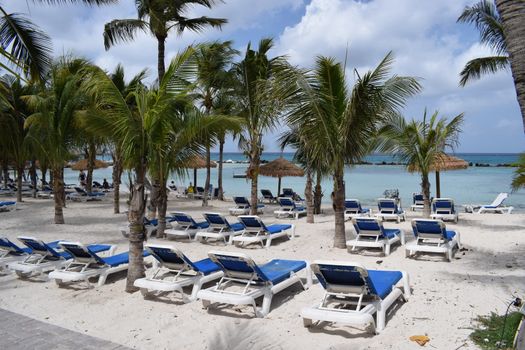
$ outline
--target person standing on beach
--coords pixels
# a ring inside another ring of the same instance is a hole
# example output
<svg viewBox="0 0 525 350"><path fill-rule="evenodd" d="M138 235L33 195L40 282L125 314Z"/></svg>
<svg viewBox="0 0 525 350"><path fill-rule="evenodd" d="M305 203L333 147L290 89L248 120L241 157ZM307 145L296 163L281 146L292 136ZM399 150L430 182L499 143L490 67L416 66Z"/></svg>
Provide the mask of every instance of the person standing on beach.
<svg viewBox="0 0 525 350"><path fill-rule="evenodd" d="M86 185L86 176L84 172L84 171L81 170L79 176L79 182L82 187L85 187Z"/></svg>

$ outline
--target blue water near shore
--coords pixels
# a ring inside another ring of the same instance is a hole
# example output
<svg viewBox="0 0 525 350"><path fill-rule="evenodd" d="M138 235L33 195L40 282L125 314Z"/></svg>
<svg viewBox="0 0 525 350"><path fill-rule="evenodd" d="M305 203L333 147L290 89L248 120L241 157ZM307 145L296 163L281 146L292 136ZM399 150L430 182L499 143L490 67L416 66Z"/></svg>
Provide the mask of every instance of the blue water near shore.
<svg viewBox="0 0 525 350"><path fill-rule="evenodd" d="M490 164L490 167L482 167L470 166L469 169L441 172L441 196L453 198L458 204L467 204L471 203L488 204L501 192L511 192L510 185L515 168L505 167L495 167L499 164L510 164L518 161L519 154L465 154L457 153L456 156L472 163ZM346 198L359 198L363 204L375 207L376 201L386 189L399 189L403 205L407 208L412 202L412 192L420 192L420 176L416 173L412 174L407 172L403 165L357 165L345 170ZM248 164L240 163L224 164L223 186L227 196L242 195L248 196L250 192L250 182L241 178L233 178L233 175L245 173ZM300 194L304 193L305 177L287 177L282 179L282 187L290 187ZM513 206L519 211L525 211L525 191L511 193L506 203ZM259 176L259 189L264 188L269 189L276 195L277 189L277 178ZM385 155L371 155L364 160L371 163L392 162L397 162L393 157ZM333 185L331 179L323 179L322 185L324 194L323 202L329 203ZM111 183L111 168L95 170L94 179L100 181L106 177ZM224 160L231 160L235 162L246 161L245 156L241 153L224 153ZM66 169L65 173L66 183L78 183L78 172ZM172 178L176 184L188 185L190 181L193 182L193 170L183 179ZM203 186L205 179L205 168L198 170L197 184ZM281 153L264 153L262 159L270 161L281 156ZM217 168L211 170L212 185L217 186ZM293 160L293 153L283 153L283 157L289 160ZM435 190L434 174L431 174L431 192ZM212 160L218 160L218 154L212 154ZM128 181L124 173L123 182Z"/></svg>

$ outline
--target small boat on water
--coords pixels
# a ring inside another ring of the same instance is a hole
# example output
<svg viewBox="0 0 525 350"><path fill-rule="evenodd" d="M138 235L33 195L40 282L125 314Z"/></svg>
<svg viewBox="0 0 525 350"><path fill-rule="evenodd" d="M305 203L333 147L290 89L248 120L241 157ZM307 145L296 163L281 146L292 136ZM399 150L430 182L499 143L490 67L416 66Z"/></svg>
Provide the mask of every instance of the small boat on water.
<svg viewBox="0 0 525 350"><path fill-rule="evenodd" d="M237 173L239 174L234 173L233 176L233 178L245 178L247 177L246 173Z"/></svg>

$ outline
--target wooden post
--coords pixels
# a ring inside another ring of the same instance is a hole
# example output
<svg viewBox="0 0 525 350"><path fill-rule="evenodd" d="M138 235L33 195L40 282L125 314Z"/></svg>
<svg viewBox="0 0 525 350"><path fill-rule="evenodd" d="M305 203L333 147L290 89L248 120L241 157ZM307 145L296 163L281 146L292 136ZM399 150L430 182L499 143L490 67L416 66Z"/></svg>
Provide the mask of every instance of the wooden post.
<svg viewBox="0 0 525 350"><path fill-rule="evenodd" d="M440 187L440 172L438 171L435 172L436 186L436 198L441 198Z"/></svg>
<svg viewBox="0 0 525 350"><path fill-rule="evenodd" d="M281 190L281 177L278 177L278 186L277 197L279 197Z"/></svg>
<svg viewBox="0 0 525 350"><path fill-rule="evenodd" d="M194 193L196 193L197 181L197 168L194 168L194 183L193 185L195 190Z"/></svg>

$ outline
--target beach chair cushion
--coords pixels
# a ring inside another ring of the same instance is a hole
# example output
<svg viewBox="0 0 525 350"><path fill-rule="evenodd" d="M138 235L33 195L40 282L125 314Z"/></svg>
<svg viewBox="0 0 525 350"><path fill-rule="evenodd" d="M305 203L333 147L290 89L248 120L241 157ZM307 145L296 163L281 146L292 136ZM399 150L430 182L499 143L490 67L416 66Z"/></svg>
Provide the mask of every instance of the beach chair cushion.
<svg viewBox="0 0 525 350"><path fill-rule="evenodd" d="M417 237L419 233L438 234L442 235L445 240L452 240L456 236L456 232L451 230L446 230L446 228L442 229L438 222L429 220L427 221L419 220L415 220L415 224L413 226L413 231L415 236Z"/></svg>
<svg viewBox="0 0 525 350"><path fill-rule="evenodd" d="M383 230L383 234L388 238L390 239L396 236L401 234L401 231L398 229L390 229L384 228Z"/></svg>
<svg viewBox="0 0 525 350"><path fill-rule="evenodd" d="M385 236L390 239L402 233L399 229L389 229L382 227L381 223L375 219L361 218L355 218L354 221L354 227L358 235L362 230L367 231L381 231L381 236Z"/></svg>
<svg viewBox="0 0 525 350"><path fill-rule="evenodd" d="M147 247L152 253L155 258L162 263L167 263L169 266L169 263L180 265L187 264L197 272L200 272L206 275L216 271L220 270L220 267L208 258L195 262L192 261L183 254L182 253L182 258L171 249L172 248L157 246L148 246Z"/></svg>
<svg viewBox="0 0 525 350"><path fill-rule="evenodd" d="M372 270L368 270L368 277L369 285L372 293L377 295L381 298L385 298L392 290L392 287L400 281L402 277L402 273L399 271L386 271Z"/></svg>
<svg viewBox="0 0 525 350"><path fill-rule="evenodd" d="M0 206L9 206L17 204L15 203L17 202L9 201L2 201L1 203L0 201Z"/></svg>
<svg viewBox="0 0 525 350"><path fill-rule="evenodd" d="M103 257L101 258L104 263L112 267L118 266L124 264L128 264L129 262L129 252L123 252L125 253L116 254L112 256L108 257Z"/></svg>
<svg viewBox="0 0 525 350"><path fill-rule="evenodd" d="M209 274L220 270L220 267L216 264L210 259L206 258L195 262L193 262L193 265L196 270L197 271L203 273L204 275L208 275Z"/></svg>
<svg viewBox="0 0 525 350"><path fill-rule="evenodd" d="M234 231L237 231L244 230L244 226L243 224L238 222L239 223L230 224L225 217L220 214L214 213L205 213L204 216L205 217L207 221L206 222L210 225L215 225L221 227L225 227L230 229Z"/></svg>
<svg viewBox="0 0 525 350"><path fill-rule="evenodd" d="M192 229L197 229L199 228L204 229L209 227L209 223L206 221L201 222L197 222L190 216L184 213L174 213L172 217L172 221L176 221L181 225L190 225L189 228Z"/></svg>
<svg viewBox="0 0 525 350"><path fill-rule="evenodd" d="M9 251L11 254L16 255L22 255L31 252L31 248L27 247L25 248L21 248L6 238L0 238L0 249L5 251Z"/></svg>
<svg viewBox="0 0 525 350"><path fill-rule="evenodd" d="M244 225L242 223L238 222L239 223L230 224L230 226L233 231L237 231L244 230Z"/></svg>
<svg viewBox="0 0 525 350"><path fill-rule="evenodd" d="M272 224L268 226L265 226L267 232L268 232L271 234L279 233L286 230L290 229L293 226L289 224Z"/></svg>

